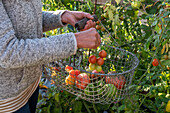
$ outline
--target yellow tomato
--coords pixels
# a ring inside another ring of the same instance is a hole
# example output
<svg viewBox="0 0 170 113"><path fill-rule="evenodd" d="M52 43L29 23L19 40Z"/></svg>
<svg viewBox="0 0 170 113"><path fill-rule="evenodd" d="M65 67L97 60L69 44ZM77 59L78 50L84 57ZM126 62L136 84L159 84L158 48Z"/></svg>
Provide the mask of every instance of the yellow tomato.
<svg viewBox="0 0 170 113"><path fill-rule="evenodd" d="M75 83L75 78L71 77L72 76L67 76L65 80L67 86L68 85L74 85Z"/></svg>

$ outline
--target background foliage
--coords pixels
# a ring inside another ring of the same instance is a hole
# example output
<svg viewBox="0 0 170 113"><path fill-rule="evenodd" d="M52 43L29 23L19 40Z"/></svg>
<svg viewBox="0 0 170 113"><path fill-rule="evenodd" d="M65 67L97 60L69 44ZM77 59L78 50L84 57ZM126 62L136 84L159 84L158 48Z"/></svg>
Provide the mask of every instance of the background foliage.
<svg viewBox="0 0 170 113"><path fill-rule="evenodd" d="M106 28L107 29L99 29L98 31L102 39L102 43L108 43L113 46L117 46L129 51L133 53L138 57L140 61L139 65L135 71L132 82L132 86L134 90L129 96L121 101L110 105L93 104L77 98L73 95L65 91L58 89L55 85L51 85L51 83L45 84L48 87L41 87L42 90L39 96L39 101L37 111L37 113L103 113L135 113L166 113L166 107L168 107L168 102L170 99L170 37L170 7L169 0L161 0L157 1L153 0L141 0L137 1L131 0L124 0L121 2L118 0L110 2L111 1L106 2L105 5L96 5L89 0L82 2L71 0L43 0L43 10L48 11L62 10L81 11L87 12L93 14L96 8L96 14ZM76 32L72 26L69 25L63 28L59 28L52 31L46 32L46 36L54 35L71 32ZM155 66L152 65L153 59L158 59L159 65ZM111 33L112 37L108 36L107 30ZM43 86L45 79L42 79L41 86ZM101 24L98 25L102 26Z"/></svg>

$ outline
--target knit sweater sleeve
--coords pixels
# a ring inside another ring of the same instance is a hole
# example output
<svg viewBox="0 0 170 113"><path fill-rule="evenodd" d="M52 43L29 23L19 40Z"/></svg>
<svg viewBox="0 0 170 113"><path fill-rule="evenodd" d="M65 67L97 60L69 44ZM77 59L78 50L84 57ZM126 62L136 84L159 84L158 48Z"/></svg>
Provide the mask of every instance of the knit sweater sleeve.
<svg viewBox="0 0 170 113"><path fill-rule="evenodd" d="M64 10L58 10L56 11L44 11L42 12L43 20L43 32L47 31L61 27L65 26L64 25L61 20L61 15L66 11Z"/></svg>
<svg viewBox="0 0 170 113"><path fill-rule="evenodd" d="M40 64L47 63L52 61L69 57L70 55L74 55L76 52L76 46L77 46L75 37L73 33L69 33L60 35L52 36L48 38L44 38L38 39L40 38L28 39L19 39L16 37L14 29L11 21L5 9L1 0L0 1L0 68L18 68L26 66L30 66Z"/></svg>

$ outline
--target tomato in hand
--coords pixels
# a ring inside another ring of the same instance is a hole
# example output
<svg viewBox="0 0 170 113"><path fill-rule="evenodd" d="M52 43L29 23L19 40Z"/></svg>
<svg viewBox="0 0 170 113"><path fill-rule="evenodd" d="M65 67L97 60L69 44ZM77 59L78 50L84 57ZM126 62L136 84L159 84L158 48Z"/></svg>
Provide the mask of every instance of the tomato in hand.
<svg viewBox="0 0 170 113"><path fill-rule="evenodd" d="M155 58L152 63L153 66L158 66L159 64L158 60Z"/></svg>
<svg viewBox="0 0 170 113"><path fill-rule="evenodd" d="M88 61L93 64L96 63L96 59L97 60L95 55L93 55L89 57Z"/></svg>

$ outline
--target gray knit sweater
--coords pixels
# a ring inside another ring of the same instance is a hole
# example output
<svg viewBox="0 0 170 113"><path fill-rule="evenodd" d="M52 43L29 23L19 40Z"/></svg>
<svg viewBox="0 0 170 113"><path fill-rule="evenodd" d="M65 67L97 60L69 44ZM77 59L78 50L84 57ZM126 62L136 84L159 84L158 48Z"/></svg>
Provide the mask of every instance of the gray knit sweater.
<svg viewBox="0 0 170 113"><path fill-rule="evenodd" d="M20 93L38 78L42 73L41 64L50 62L58 59L62 59L71 55L75 54L77 48L76 41L75 37L73 33L69 33L60 35L52 36L48 38L43 38L42 35L43 31L47 31L58 27L62 27L63 25L61 21L61 15L63 11L49 12L42 12L42 7L41 0L0 0L0 100L7 99L16 96Z"/></svg>

